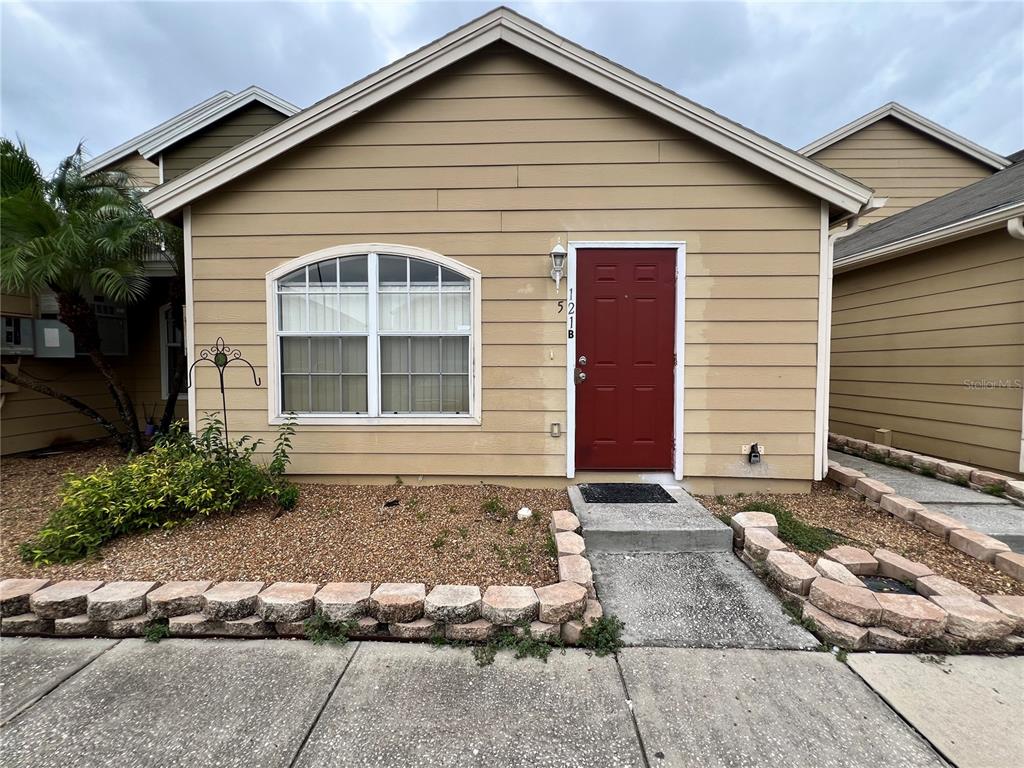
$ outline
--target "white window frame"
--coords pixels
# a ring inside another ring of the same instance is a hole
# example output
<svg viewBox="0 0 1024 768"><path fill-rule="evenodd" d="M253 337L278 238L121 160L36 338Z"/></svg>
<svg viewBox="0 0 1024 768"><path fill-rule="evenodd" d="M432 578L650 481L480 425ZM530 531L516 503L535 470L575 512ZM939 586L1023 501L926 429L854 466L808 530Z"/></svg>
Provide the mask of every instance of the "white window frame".
<svg viewBox="0 0 1024 768"><path fill-rule="evenodd" d="M171 307L171 303L166 303L159 308L160 365L161 369L161 397L165 402L169 397L168 377L170 369L169 347L168 343L169 339L166 318L166 313ZM186 348L184 314L183 309L182 340L182 349ZM177 395L179 400L188 400L188 391L187 387ZM187 365L187 355L185 360ZM185 381L187 385L187 376Z"/></svg>
<svg viewBox="0 0 1024 768"><path fill-rule="evenodd" d="M287 418L281 409L279 310L275 285L277 280L298 269L326 259L359 255L374 256L387 255L402 256L432 262L469 278L470 290L471 323L469 349L469 412L465 414L399 414L367 415L345 414L337 415L295 414L295 422L300 425L357 425L361 426L384 425L480 425L482 392L481 281L480 271L448 257L426 249L398 244L363 243L329 247L291 260L266 273L268 392L268 425L282 424ZM380 334L367 331L367 406L372 414L379 410L380 372L378 348ZM368 318L378 318L377 259L368 258Z"/></svg>

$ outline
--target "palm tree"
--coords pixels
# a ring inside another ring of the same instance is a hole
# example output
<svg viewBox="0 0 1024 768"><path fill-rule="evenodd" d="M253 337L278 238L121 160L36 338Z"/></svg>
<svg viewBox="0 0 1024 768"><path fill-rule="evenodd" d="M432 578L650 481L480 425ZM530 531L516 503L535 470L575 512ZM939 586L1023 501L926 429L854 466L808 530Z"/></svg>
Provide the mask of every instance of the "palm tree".
<svg viewBox="0 0 1024 768"><path fill-rule="evenodd" d="M97 319L85 295L92 291L114 301L128 303L142 298L148 287L142 258L161 246L161 229L142 205L127 173L115 170L84 174L82 145L60 163L51 177L45 178L24 145L0 138L0 285L3 289L35 295L48 289L56 295L59 319L74 333L77 348L86 354L104 381L121 423L119 427L88 405L31 378L0 368L0 376L7 381L64 401L103 427L125 451L136 452L143 448L136 410L129 392L101 349Z"/></svg>

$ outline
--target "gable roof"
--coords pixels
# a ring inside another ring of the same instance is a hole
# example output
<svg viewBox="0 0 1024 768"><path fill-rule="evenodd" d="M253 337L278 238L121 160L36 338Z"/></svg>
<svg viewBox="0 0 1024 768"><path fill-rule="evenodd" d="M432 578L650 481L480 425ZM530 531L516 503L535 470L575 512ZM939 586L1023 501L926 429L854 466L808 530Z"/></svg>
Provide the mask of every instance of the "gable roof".
<svg viewBox="0 0 1024 768"><path fill-rule="evenodd" d="M141 145L149 140L181 123L193 118L202 113L231 98L231 92L226 90L218 93L140 134L91 159L83 165L83 171L87 173L101 169L129 155L136 153Z"/></svg>
<svg viewBox="0 0 1024 768"><path fill-rule="evenodd" d="M873 197L870 188L760 135L558 35L503 6L484 15L319 102L270 129L148 193L142 200L157 217L165 216L218 187L492 43L503 41L721 148L843 210L855 213Z"/></svg>
<svg viewBox="0 0 1024 768"><path fill-rule="evenodd" d="M834 249L835 271L842 271L937 245L974 234L1003 227L1008 220L1024 215L1024 163L1017 163L975 183L872 224L836 241Z"/></svg>
<svg viewBox="0 0 1024 768"><path fill-rule="evenodd" d="M164 149L211 125L221 119L237 111L253 104L262 104L286 116L291 116L300 110L294 105L257 86L253 85L223 101L213 105L201 112L179 121L141 143L137 150L147 159L151 159Z"/></svg>
<svg viewBox="0 0 1024 768"><path fill-rule="evenodd" d="M222 91L115 147L89 160L83 167L84 172L89 173L103 168L134 153L138 153L149 160L163 149L202 129L237 110L254 103L262 103L287 116L293 115L298 111L297 107L256 86L252 86L234 95L231 91Z"/></svg>
<svg viewBox="0 0 1024 768"><path fill-rule="evenodd" d="M799 150L801 154L810 156L885 118L893 118L996 170L1000 170L1010 165L1010 160L995 153L895 102L889 102L807 145Z"/></svg>

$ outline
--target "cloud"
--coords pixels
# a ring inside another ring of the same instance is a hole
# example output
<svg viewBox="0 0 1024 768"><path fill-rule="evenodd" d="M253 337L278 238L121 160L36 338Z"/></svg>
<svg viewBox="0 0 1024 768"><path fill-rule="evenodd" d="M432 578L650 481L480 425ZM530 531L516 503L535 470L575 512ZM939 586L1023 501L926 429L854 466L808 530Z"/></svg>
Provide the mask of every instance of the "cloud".
<svg viewBox="0 0 1024 768"><path fill-rule="evenodd" d="M533 0L512 6L575 41L789 146L798 147L893 99L994 150L1007 153L1024 147L1024 5L1017 3L562 3ZM305 107L494 7L483 3L408 3L367 1L356 3L184 3L0 3L0 127L5 135L19 134L49 169L83 137L96 154L220 91L257 84Z"/></svg>

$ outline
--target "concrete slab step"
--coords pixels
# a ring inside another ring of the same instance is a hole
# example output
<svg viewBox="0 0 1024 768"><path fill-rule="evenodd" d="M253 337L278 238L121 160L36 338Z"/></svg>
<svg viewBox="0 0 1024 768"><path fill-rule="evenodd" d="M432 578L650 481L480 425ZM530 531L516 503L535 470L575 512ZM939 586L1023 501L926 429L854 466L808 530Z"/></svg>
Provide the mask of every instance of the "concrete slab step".
<svg viewBox="0 0 1024 768"><path fill-rule="evenodd" d="M570 486L569 491L571 506L581 523L588 553L599 552L727 552L732 550L732 531L679 487L664 486L675 500L676 504L598 504L585 502L578 486Z"/></svg>

